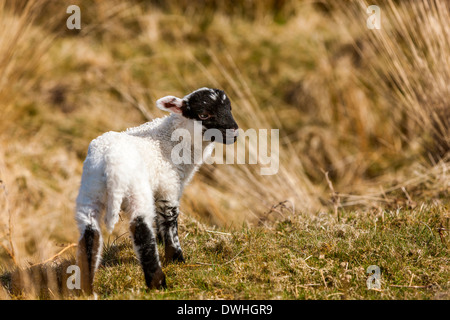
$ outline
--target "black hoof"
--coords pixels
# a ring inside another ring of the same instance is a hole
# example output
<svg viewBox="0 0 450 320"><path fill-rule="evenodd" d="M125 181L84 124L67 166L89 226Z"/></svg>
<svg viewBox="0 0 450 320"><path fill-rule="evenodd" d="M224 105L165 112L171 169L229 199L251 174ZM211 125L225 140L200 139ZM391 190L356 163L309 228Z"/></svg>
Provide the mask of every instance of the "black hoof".
<svg viewBox="0 0 450 320"><path fill-rule="evenodd" d="M146 277L146 283L149 289L165 289L167 288L166 279L165 275L161 269L158 269L152 276Z"/></svg>
<svg viewBox="0 0 450 320"><path fill-rule="evenodd" d="M174 262L185 263L185 259L184 259L182 251L181 250L176 252L175 253L173 256L172 261Z"/></svg>

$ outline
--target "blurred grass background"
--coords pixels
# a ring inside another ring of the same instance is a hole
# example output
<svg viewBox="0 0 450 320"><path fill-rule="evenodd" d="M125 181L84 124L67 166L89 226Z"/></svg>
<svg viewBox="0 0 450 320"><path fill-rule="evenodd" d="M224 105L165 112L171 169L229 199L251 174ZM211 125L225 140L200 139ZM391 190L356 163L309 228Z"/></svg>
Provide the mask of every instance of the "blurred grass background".
<svg viewBox="0 0 450 320"><path fill-rule="evenodd" d="M366 26L368 4L363 1L303 1L285 0L207 1L74 1L37 0L33 1L5 1L0 4L0 196L0 263L5 266L22 265L46 260L78 237L73 211L80 180L82 165L90 140L107 131L121 131L164 114L153 106L157 99L166 95L182 96L202 86L224 89L232 100L234 116L242 129L280 129L279 173L273 176L260 176L260 165L204 165L184 194L180 211L208 224L231 228L258 223L278 204L284 201L299 215L308 216L328 209L338 215L342 209L369 210L416 206L423 201L444 206L449 197L450 103L450 44L449 5L445 0L397 1L380 1L382 30L369 30ZM81 7L81 30L68 30L66 8L73 3ZM127 223L122 221L113 235L127 231ZM250 156L258 151L247 148Z"/></svg>

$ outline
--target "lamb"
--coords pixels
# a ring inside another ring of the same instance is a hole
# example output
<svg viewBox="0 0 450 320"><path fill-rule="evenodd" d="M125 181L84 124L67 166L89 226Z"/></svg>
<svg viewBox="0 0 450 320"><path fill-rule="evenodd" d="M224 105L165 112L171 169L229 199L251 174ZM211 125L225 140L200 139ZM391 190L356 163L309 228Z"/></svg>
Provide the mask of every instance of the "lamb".
<svg viewBox="0 0 450 320"><path fill-rule="evenodd" d="M213 148L213 142L235 143L238 133L238 126L232 115L230 100L221 89L200 88L181 99L173 96L169 96L159 99L156 104L158 108L171 113L170 115L121 132L108 132L95 139L90 143L87 156L84 163L80 189L76 202L76 219L80 235L77 256L77 263L81 271L81 290L88 295L93 292L94 274L100 262L102 243L100 224L104 211L104 220L107 230L111 232L118 220L121 209L129 219L134 248L144 273L146 284L149 288L166 288L165 276L162 270L157 248L156 240L163 241L165 248L165 261L185 262L178 236L178 228L179 202L184 188L207 157L211 155ZM172 162L173 148L180 143L191 151L191 160L201 151L200 161L187 161L180 163ZM200 151L194 148L195 139L182 139L182 141L172 141L173 132L182 129L195 137L195 127L200 125ZM210 129L219 132L221 136L206 134Z"/></svg>

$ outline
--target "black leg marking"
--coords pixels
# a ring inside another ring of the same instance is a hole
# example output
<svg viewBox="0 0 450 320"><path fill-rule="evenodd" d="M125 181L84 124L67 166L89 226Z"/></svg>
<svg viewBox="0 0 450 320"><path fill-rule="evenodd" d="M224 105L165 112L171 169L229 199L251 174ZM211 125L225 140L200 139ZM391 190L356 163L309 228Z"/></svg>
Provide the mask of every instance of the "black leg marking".
<svg viewBox="0 0 450 320"><path fill-rule="evenodd" d="M160 226L160 218L158 213L155 218L156 232L157 240L158 244L164 244L164 235ZM155 199L155 203L157 207L157 212L162 210L163 213L164 211L164 207L168 205L169 201L161 199Z"/></svg>
<svg viewBox="0 0 450 320"><path fill-rule="evenodd" d="M165 276L160 265L156 243L156 240L150 227L144 220L142 217L136 217L131 223L130 228L133 238L134 243L144 274L147 286L150 288L166 288Z"/></svg>
<svg viewBox="0 0 450 320"><path fill-rule="evenodd" d="M178 233L178 225L177 220L179 213L178 207L164 206L157 209L157 223L158 233L164 241L165 247L165 260L168 261L185 262L179 240Z"/></svg>
<svg viewBox="0 0 450 320"><path fill-rule="evenodd" d="M100 252L101 248L100 244L101 240L101 236L100 231L96 230L92 225L88 225L85 229L84 233L79 242L78 247L78 266L80 267L81 275L81 288L83 292L89 295L93 293L93 284L95 272L100 258Z"/></svg>

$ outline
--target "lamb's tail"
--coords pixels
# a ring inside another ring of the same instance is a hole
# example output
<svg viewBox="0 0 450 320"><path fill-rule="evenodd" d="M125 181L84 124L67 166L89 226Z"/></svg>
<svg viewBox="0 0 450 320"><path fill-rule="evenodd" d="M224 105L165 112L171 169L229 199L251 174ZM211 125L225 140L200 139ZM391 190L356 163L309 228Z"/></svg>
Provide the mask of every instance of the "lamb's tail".
<svg viewBox="0 0 450 320"><path fill-rule="evenodd" d="M111 173L107 175L106 183L107 187L107 192L106 211L104 219L107 230L110 234L113 230L115 225L118 221L122 203L126 191L125 188L126 184L121 182L118 175Z"/></svg>

